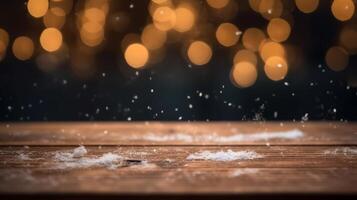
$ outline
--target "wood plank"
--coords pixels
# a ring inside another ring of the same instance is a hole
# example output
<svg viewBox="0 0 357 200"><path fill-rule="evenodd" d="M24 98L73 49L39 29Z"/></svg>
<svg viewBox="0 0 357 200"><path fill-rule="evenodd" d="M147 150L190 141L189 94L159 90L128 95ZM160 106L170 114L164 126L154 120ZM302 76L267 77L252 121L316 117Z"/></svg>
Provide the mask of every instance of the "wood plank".
<svg viewBox="0 0 357 200"><path fill-rule="evenodd" d="M45 123L0 123L0 145L75 145L79 144L92 145L219 145L264 145L268 143L274 145L357 145L357 123L327 122L307 122L303 123L297 122L284 122L280 123L276 122L194 122L190 123L182 122L107 122L47 122ZM290 138L294 134L299 136Z"/></svg>
<svg viewBox="0 0 357 200"><path fill-rule="evenodd" d="M135 165L121 168L109 169L105 166L100 166L88 168L77 167L73 168L63 168L63 162L54 159L55 152L71 152L75 146L40 146L27 148L16 146L0 147L0 193L33 194L105 194L221 194L242 194L253 193L257 194L274 193L314 193L318 194L341 193L357 194L357 161L356 146L234 146L160 146L88 146L88 157L97 157L109 152L121 155L126 158L146 160L148 163L144 165ZM186 160L187 156L192 153L208 150L212 152L229 149L236 151L254 151L263 157L250 160L240 160L227 162L203 160Z"/></svg>

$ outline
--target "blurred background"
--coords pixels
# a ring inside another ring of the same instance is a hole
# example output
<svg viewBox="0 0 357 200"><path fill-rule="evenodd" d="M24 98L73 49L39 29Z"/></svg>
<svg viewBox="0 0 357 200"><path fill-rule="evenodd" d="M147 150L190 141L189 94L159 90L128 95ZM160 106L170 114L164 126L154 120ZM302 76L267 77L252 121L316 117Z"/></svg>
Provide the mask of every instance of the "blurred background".
<svg viewBox="0 0 357 200"><path fill-rule="evenodd" d="M226 120L292 120L296 121L319 120L353 121L357 119L357 19L354 0L206 0L28 0L0 1L0 121L78 121L104 120L114 121L159 120L205 121Z"/></svg>

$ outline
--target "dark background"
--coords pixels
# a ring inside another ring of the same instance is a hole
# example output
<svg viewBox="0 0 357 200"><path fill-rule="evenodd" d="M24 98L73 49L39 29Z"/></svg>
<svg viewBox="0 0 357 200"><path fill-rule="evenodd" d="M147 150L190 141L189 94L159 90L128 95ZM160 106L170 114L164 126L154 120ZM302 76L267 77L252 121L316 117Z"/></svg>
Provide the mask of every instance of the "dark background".
<svg viewBox="0 0 357 200"><path fill-rule="evenodd" d="M0 26L10 33L10 47L4 60L0 61L0 121L48 121L62 120L66 121L79 120L186 120L303 120L357 120L357 91L352 82L357 78L356 56L350 56L350 63L346 70L339 72L331 71L324 62L325 53L329 47L336 45L338 34L344 24L333 17L330 8L331 1L321 1L318 10L311 14L305 14L295 9L292 13L294 20L291 37L284 43L295 46L300 53L296 60L289 64L289 73L283 81L273 82L266 77L263 71L263 64L260 60L258 80L252 87L244 89L237 88L230 82L229 75L232 64L232 54L230 50L215 46L211 62L203 67L190 66L188 61L181 56L181 43L169 44L164 60L148 69L137 71L127 65L119 48L121 40L125 34L130 32L139 33L148 22L147 1L138 0L126 1L115 1L111 4L110 11L125 10L132 20L126 33L106 32L105 46L95 55L96 74L88 80L79 80L71 71L68 62L51 73L45 73L38 69L33 59L26 61L19 61L11 53L11 43L16 37L22 35L29 35L35 42L36 49L34 58L40 50L38 38L44 27L41 20L32 18L27 12L25 1L16 0L12 1L0 1ZM237 25L243 31L250 27L265 28L267 21L248 7L247 1L238 1L239 9L236 16L231 22ZM68 17L64 29L64 40L70 42L75 37L72 29L75 13ZM131 10L129 4L135 5ZM213 20L212 24L220 24Z"/></svg>

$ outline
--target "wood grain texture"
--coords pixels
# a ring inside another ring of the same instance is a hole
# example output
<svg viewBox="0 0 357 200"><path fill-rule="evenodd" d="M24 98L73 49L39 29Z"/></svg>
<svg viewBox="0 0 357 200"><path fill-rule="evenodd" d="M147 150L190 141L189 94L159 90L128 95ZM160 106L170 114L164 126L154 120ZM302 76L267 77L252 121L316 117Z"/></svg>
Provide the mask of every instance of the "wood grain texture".
<svg viewBox="0 0 357 200"><path fill-rule="evenodd" d="M278 123L235 123L231 122L207 123L174 123L145 122L141 123L46 123L0 124L0 196L12 197L18 195L65 195L79 196L104 194L117 196L130 195L136 196L154 194L158 197L168 195L239 195L256 194L260 195L285 194L345 195L357 195L357 125L352 123L286 123L282 126ZM71 152L80 144L85 144L88 151L86 158L97 158L106 153L118 154L127 159L144 160L146 164L109 168L105 166L83 167L63 167L63 162L55 158L57 152ZM235 151L254 151L262 157L250 160L219 161L205 160L187 160L190 154L207 150L213 152L230 150ZM243 141L226 142L210 140L200 141L192 138L210 137L213 132L216 138L231 136L281 132L298 129L304 134L296 138L276 138L266 139L246 137ZM179 137L166 137L169 135L184 134L183 139ZM168 140L147 140L154 136ZM145 140L139 137L149 135Z"/></svg>
<svg viewBox="0 0 357 200"><path fill-rule="evenodd" d="M89 145L265 145L268 141L270 144L283 145L291 144L296 145L357 145L357 123L323 122L314 122L300 123L284 122L280 123L268 122L193 122L189 123L171 122L122 122L118 123L106 122L62 123L55 122L47 123L0 123L0 145L76 145L80 144ZM248 136L254 134L277 133L295 130L300 131L304 134L302 138L290 139L278 138L253 140L248 138L236 141L232 140L210 140L209 138L213 136L227 138L231 136ZM170 139L159 140L166 137Z"/></svg>

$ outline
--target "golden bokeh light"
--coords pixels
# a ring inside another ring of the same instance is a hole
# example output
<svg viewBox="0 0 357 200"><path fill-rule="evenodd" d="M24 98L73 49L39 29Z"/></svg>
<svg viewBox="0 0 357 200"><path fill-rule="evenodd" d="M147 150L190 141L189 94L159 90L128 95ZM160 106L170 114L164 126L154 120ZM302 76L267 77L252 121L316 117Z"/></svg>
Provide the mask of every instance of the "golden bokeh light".
<svg viewBox="0 0 357 200"><path fill-rule="evenodd" d="M277 56L280 57L285 58L286 54L285 49L281 44L273 41L263 41L260 47L260 55L263 61L265 61L269 58L273 56Z"/></svg>
<svg viewBox="0 0 357 200"><path fill-rule="evenodd" d="M331 5L331 10L336 19L340 20L341 21L346 21L350 19L351 19L354 14L355 10L355 6L353 1L351 0L333 0L332 7Z"/></svg>
<svg viewBox="0 0 357 200"><path fill-rule="evenodd" d="M7 48L3 41L1 39L0 41L0 61L2 61L6 54L6 48Z"/></svg>
<svg viewBox="0 0 357 200"><path fill-rule="evenodd" d="M339 38L339 42L342 47L347 50L349 54L353 54L351 55L357 54L357 27L353 26L353 27L346 26L348 27L344 27L340 34Z"/></svg>
<svg viewBox="0 0 357 200"><path fill-rule="evenodd" d="M105 20L106 16L104 11L98 8L87 8L89 9L85 9L84 14L84 20L86 21L95 22L101 24L103 24Z"/></svg>
<svg viewBox="0 0 357 200"><path fill-rule="evenodd" d="M229 47L235 45L238 41L240 37L241 33L237 27L233 24L229 23L223 23L217 28L216 33L216 37L219 43L224 46L227 47Z"/></svg>
<svg viewBox="0 0 357 200"><path fill-rule="evenodd" d="M141 43L141 36L139 34L133 33L129 33L125 35L121 41L121 48L122 52L125 52L129 45L133 44L134 43Z"/></svg>
<svg viewBox="0 0 357 200"><path fill-rule="evenodd" d="M103 27L101 24L94 22L85 22L80 30L80 37L82 42L86 45L90 47L94 47L99 45L104 39L104 32Z"/></svg>
<svg viewBox="0 0 357 200"><path fill-rule="evenodd" d="M258 8L260 13L264 18L269 20L275 18L279 17L282 15L284 7L283 8L283 4L281 0L263 0L259 1L259 8Z"/></svg>
<svg viewBox="0 0 357 200"><path fill-rule="evenodd" d="M162 4L167 2L169 0L153 0L151 1L157 4Z"/></svg>
<svg viewBox="0 0 357 200"><path fill-rule="evenodd" d="M175 28L174 27L176 23L176 14L174 10L169 7L165 6L157 8L154 12L153 17L154 26L155 25L159 30L166 31L167 31L173 28Z"/></svg>
<svg viewBox="0 0 357 200"><path fill-rule="evenodd" d="M212 56L212 50L210 46L206 43L202 41L195 41L191 43L187 51L188 58L189 58L192 63L196 65L203 65L207 64L210 60Z"/></svg>
<svg viewBox="0 0 357 200"><path fill-rule="evenodd" d="M27 3L27 8L30 15L36 18L37 18L41 17L45 15L48 9L49 5L49 4L48 0L29 0Z"/></svg>
<svg viewBox="0 0 357 200"><path fill-rule="evenodd" d="M286 61L282 57L274 56L269 58L268 58L265 64L264 69L265 73L269 79L273 80L274 81L278 81L283 79L286 77L288 70L288 66Z"/></svg>
<svg viewBox="0 0 357 200"><path fill-rule="evenodd" d="M335 46L330 48L329 48L326 54L325 59L327 65L331 70L336 71L341 71L345 69L348 65L349 61L349 57L347 51L341 47L337 46Z"/></svg>
<svg viewBox="0 0 357 200"><path fill-rule="evenodd" d="M51 11L58 15L65 15L69 14L72 9L73 5L73 0L50 0L50 2L49 6Z"/></svg>
<svg viewBox="0 0 357 200"><path fill-rule="evenodd" d="M250 8L256 12L259 12L259 5L261 1L262 0L248 0L248 1Z"/></svg>
<svg viewBox="0 0 357 200"><path fill-rule="evenodd" d="M2 41L5 46L7 46L9 42L9 35L6 30L0 28L0 41Z"/></svg>
<svg viewBox="0 0 357 200"><path fill-rule="evenodd" d="M319 0L295 0L295 3L297 7L301 12L306 13L311 13L313 12L318 8L319 4Z"/></svg>
<svg viewBox="0 0 357 200"><path fill-rule="evenodd" d="M225 7L229 4L230 0L207 0L207 4L211 7L216 9L220 9Z"/></svg>
<svg viewBox="0 0 357 200"><path fill-rule="evenodd" d="M43 49L49 52L53 52L57 50L61 47L62 43L62 35L60 31L58 29L54 28L47 28L41 33L40 38L40 43Z"/></svg>
<svg viewBox="0 0 357 200"><path fill-rule="evenodd" d="M246 49L241 49L243 50L239 50L235 55L233 59L233 63L244 62L249 62L253 64L255 67L257 64L257 57L254 52Z"/></svg>
<svg viewBox="0 0 357 200"><path fill-rule="evenodd" d="M12 51L15 57L20 60L27 60L31 58L34 52L34 44L32 40L28 37L24 36L19 36L21 37L17 37L14 42L12 47Z"/></svg>
<svg viewBox="0 0 357 200"><path fill-rule="evenodd" d="M258 51L259 49L259 47L262 42L266 37L264 33L264 32L257 28L248 28L244 33L242 39L243 46L248 49L252 51Z"/></svg>
<svg viewBox="0 0 357 200"><path fill-rule="evenodd" d="M244 62L239 62L234 65L231 72L230 77L231 75L231 79L234 85L241 88L246 88L251 86L256 82L258 74L257 75L257 70L255 65L249 62L248 62L242 61Z"/></svg>
<svg viewBox="0 0 357 200"><path fill-rule="evenodd" d="M44 25L48 28L53 27L59 29L61 29L63 26L65 22L65 18L66 19L64 15L62 16L57 15L50 11L49 12L48 11L44 17L43 15L43 21Z"/></svg>
<svg viewBox="0 0 357 200"><path fill-rule="evenodd" d="M273 18L269 23L267 27L267 32L269 36L273 41L278 42L282 42L288 39L289 35L290 35L291 29L289 23L283 19L279 18Z"/></svg>
<svg viewBox="0 0 357 200"><path fill-rule="evenodd" d="M128 65L136 69L144 67L147 62L148 62L149 58L149 52L145 46L141 44L137 43L135 43L128 46L124 54L125 59Z"/></svg>
<svg viewBox="0 0 357 200"><path fill-rule="evenodd" d="M141 36L141 40L144 45L150 50L154 50L158 49L162 47L166 41L167 35L166 37L166 32L160 30L156 28L153 24L148 24L144 29Z"/></svg>
<svg viewBox="0 0 357 200"><path fill-rule="evenodd" d="M174 28L176 31L181 32L186 32L190 30L193 26L195 22L195 16L192 10L188 8L184 7L179 7L175 10L176 16L176 22Z"/></svg>

